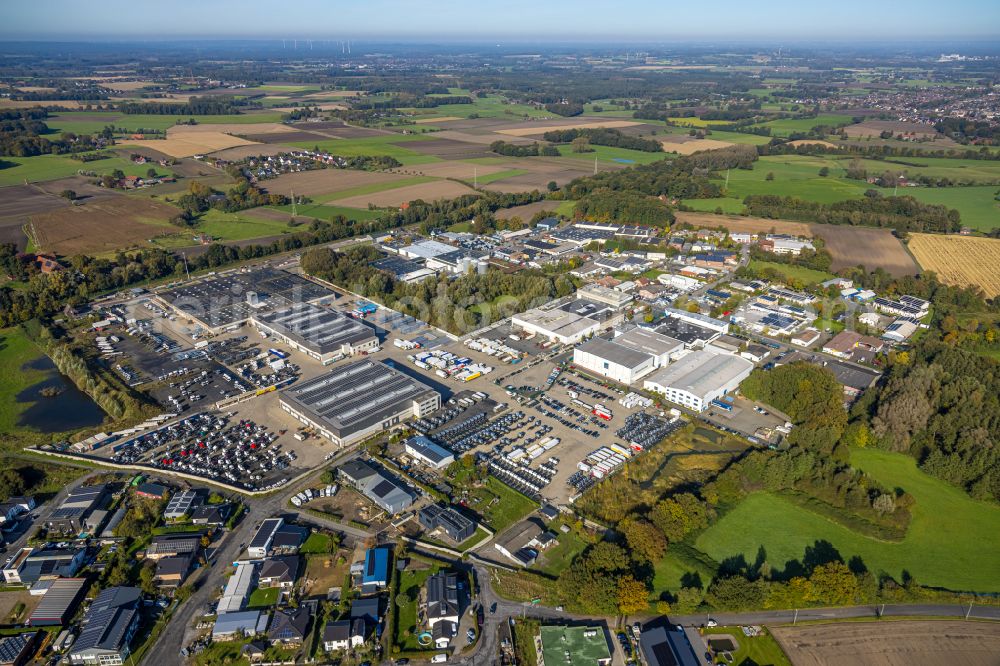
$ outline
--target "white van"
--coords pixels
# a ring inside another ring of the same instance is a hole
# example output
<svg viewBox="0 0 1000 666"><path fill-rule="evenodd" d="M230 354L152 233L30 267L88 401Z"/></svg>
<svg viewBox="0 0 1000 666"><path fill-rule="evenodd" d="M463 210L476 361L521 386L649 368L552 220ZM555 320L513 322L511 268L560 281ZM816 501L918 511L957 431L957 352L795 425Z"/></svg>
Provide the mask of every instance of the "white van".
<svg viewBox="0 0 1000 666"><path fill-rule="evenodd" d="M431 659L431 663L445 663L447 660L447 654L441 653L436 655Z"/></svg>

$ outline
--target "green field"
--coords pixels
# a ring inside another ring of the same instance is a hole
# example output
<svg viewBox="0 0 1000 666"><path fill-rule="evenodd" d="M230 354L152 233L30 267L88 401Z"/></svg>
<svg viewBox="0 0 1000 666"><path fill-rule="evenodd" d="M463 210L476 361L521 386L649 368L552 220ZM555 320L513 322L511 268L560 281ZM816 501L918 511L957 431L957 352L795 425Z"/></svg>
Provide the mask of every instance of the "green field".
<svg viewBox="0 0 1000 666"><path fill-rule="evenodd" d="M17 403L16 396L22 391L41 381L49 374L45 371L25 368L25 364L43 357L42 352L17 328L0 329L0 432L12 433L18 430L17 423L21 414L31 407L33 403Z"/></svg>
<svg viewBox="0 0 1000 666"><path fill-rule="evenodd" d="M804 287L812 286L821 282L834 278L833 274L798 266L768 261L750 260L750 268L754 270L772 269L781 273L785 276L787 280L800 283Z"/></svg>
<svg viewBox="0 0 1000 666"><path fill-rule="evenodd" d="M144 175L151 165L147 164L136 164L127 159L115 157L85 163L65 156L57 155L41 155L30 157L3 158L6 162L13 162L15 166L0 169L0 187L5 186L22 184L26 181L31 182L43 182L73 176L81 170L94 172L100 175L108 174L117 169L121 170L127 175ZM168 171L158 166L152 166L160 172Z"/></svg>
<svg viewBox="0 0 1000 666"><path fill-rule="evenodd" d="M794 133L807 132L814 127L820 125L836 126L851 124L851 117L844 115L821 114L814 118L791 118L779 119L762 123L757 127L770 127L773 136L786 136Z"/></svg>
<svg viewBox="0 0 1000 666"><path fill-rule="evenodd" d="M470 178L462 179L471 186L474 182L479 186L481 186L495 181L527 174L529 171L521 169L510 169L508 170Z"/></svg>
<svg viewBox="0 0 1000 666"><path fill-rule="evenodd" d="M507 486L491 475L487 480L484 487L473 490L473 496L479 498L480 502L470 503L470 508L480 514L484 522L498 535L539 506L532 500Z"/></svg>
<svg viewBox="0 0 1000 666"><path fill-rule="evenodd" d="M313 204L298 204L296 208L296 216L301 217L307 217L328 220L335 215L342 215L351 220L359 221L375 219L382 215L383 211L376 211L319 203ZM271 208L288 213L292 213L292 205Z"/></svg>
<svg viewBox="0 0 1000 666"><path fill-rule="evenodd" d="M575 153L569 144L557 146L561 155L566 158L587 162L593 165L596 156L598 162L615 162L621 164L645 164L675 157L666 153L656 153L604 146L591 146L592 152L584 153Z"/></svg>
<svg viewBox="0 0 1000 666"><path fill-rule="evenodd" d="M734 198L720 197L721 198L699 199L687 199L683 201L684 205L693 210L704 212L715 212L720 207L724 213L731 214L742 214L744 207L743 200Z"/></svg>
<svg viewBox="0 0 1000 666"><path fill-rule="evenodd" d="M997 199L1000 188L992 186L973 187L939 188L907 188L904 193L926 203L943 205L959 210L962 224L985 232L1000 226L1000 203Z"/></svg>
<svg viewBox="0 0 1000 666"><path fill-rule="evenodd" d="M245 214L237 213L226 213L213 209L204 213L195 229L195 233L202 232L227 241L244 240L287 233L296 230L283 221L251 217Z"/></svg>
<svg viewBox="0 0 1000 666"><path fill-rule="evenodd" d="M861 557L866 567L874 573L886 572L899 582L905 569L920 584L961 591L1000 592L1000 559L994 556L1000 549L1000 507L971 499L963 491L918 470L914 460L908 456L875 450L861 449L852 451L851 462L886 487L901 487L915 498L911 523L904 539L898 543L881 542L865 537L776 495L763 492L752 494L696 539L695 546L718 561L741 554L753 561L760 547L765 547L767 560L778 570L789 560L801 558L806 547L821 539L831 542L845 561L856 555Z"/></svg>
<svg viewBox="0 0 1000 666"><path fill-rule="evenodd" d="M473 114L486 118L501 118L510 116L513 120L524 116L535 118L550 118L555 116L543 109L538 110L531 106L505 103L503 97L498 95L490 95L484 98L473 97L473 104L453 104L424 109L409 108L400 110L406 113L414 114L415 119L452 117L467 118ZM452 94L456 95L469 94L469 91L463 90Z"/></svg>

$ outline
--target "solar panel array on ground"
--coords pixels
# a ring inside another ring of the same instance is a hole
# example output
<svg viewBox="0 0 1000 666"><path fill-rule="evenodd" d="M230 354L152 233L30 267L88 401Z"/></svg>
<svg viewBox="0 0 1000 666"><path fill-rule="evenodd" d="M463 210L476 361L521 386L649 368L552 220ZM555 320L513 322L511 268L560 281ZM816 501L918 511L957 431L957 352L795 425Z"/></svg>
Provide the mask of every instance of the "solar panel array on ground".
<svg viewBox="0 0 1000 666"><path fill-rule="evenodd" d="M297 275L269 268L262 268L257 270L222 275L188 284L168 291L160 295L164 301L210 328L216 328L247 320L256 309L247 303L247 293L255 292L260 303L269 309L336 296L335 292Z"/></svg>

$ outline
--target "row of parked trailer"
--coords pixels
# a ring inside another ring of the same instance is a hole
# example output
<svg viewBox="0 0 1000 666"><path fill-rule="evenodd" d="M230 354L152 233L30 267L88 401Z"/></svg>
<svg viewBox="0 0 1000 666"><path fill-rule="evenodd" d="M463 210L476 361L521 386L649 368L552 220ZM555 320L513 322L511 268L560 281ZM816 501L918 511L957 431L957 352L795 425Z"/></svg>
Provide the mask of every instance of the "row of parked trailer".
<svg viewBox="0 0 1000 666"><path fill-rule="evenodd" d="M547 437L540 441L525 447L515 447L504 456L509 462L517 464L527 464L537 459L560 443L560 439L553 437Z"/></svg>
<svg viewBox="0 0 1000 666"><path fill-rule="evenodd" d="M305 490L298 493L291 498L291 502L294 506L299 507L315 499L326 497L334 497L339 489L337 484L331 484L319 489L315 490L311 488Z"/></svg>
<svg viewBox="0 0 1000 666"><path fill-rule="evenodd" d="M462 357L447 351L438 350L434 351L424 351L414 355L410 355L406 357L418 367L425 370L433 370L440 378L451 378L461 381L468 382L492 372L495 368L479 363L474 363L469 357Z"/></svg>
<svg viewBox="0 0 1000 666"><path fill-rule="evenodd" d="M517 363L521 360L523 353L516 349L509 346L498 340L493 340L486 338L478 338L465 340L465 345L471 349L492 356L497 357L502 363L511 364Z"/></svg>
<svg viewBox="0 0 1000 666"><path fill-rule="evenodd" d="M601 447L591 452L577 466L579 470L596 478L603 478L623 465L633 455L632 451L616 444L611 444Z"/></svg>
<svg viewBox="0 0 1000 666"><path fill-rule="evenodd" d="M541 490L549 484L556 473L558 463L558 459L551 458L538 468L534 469L513 463L502 456L494 456L489 460L488 467L489 473L508 486L529 497L538 500Z"/></svg>

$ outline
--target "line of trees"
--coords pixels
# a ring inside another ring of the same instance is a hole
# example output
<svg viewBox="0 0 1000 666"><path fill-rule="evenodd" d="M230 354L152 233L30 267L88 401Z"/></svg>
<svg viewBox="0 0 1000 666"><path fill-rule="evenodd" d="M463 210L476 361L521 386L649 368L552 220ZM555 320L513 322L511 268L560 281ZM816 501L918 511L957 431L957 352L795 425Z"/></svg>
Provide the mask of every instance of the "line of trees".
<svg viewBox="0 0 1000 666"><path fill-rule="evenodd" d="M875 190L870 190L871 196L826 204L788 196L768 195L749 195L744 200L748 215L773 219L786 219L827 224L838 224L892 228L898 231L917 232L954 233L961 229L960 211L941 205L923 203L911 196L883 196Z"/></svg>
<svg viewBox="0 0 1000 666"><path fill-rule="evenodd" d="M646 152L663 152L662 144L657 140L627 135L619 130L607 128L597 128L595 129L577 129L555 130L547 132L542 137L547 141L555 143L570 143L579 138L586 138L590 144L636 150Z"/></svg>
<svg viewBox="0 0 1000 666"><path fill-rule="evenodd" d="M561 154L556 147L548 145L540 145L536 142L529 145L521 145L499 140L490 143L490 151L500 155L515 157L550 156L557 157Z"/></svg>
<svg viewBox="0 0 1000 666"><path fill-rule="evenodd" d="M240 114L245 110L263 108L260 103L252 100L240 99L230 96L205 96L191 98L186 102L181 104L168 102L122 102L117 107L118 112L128 115L146 114L155 115L221 115Z"/></svg>

